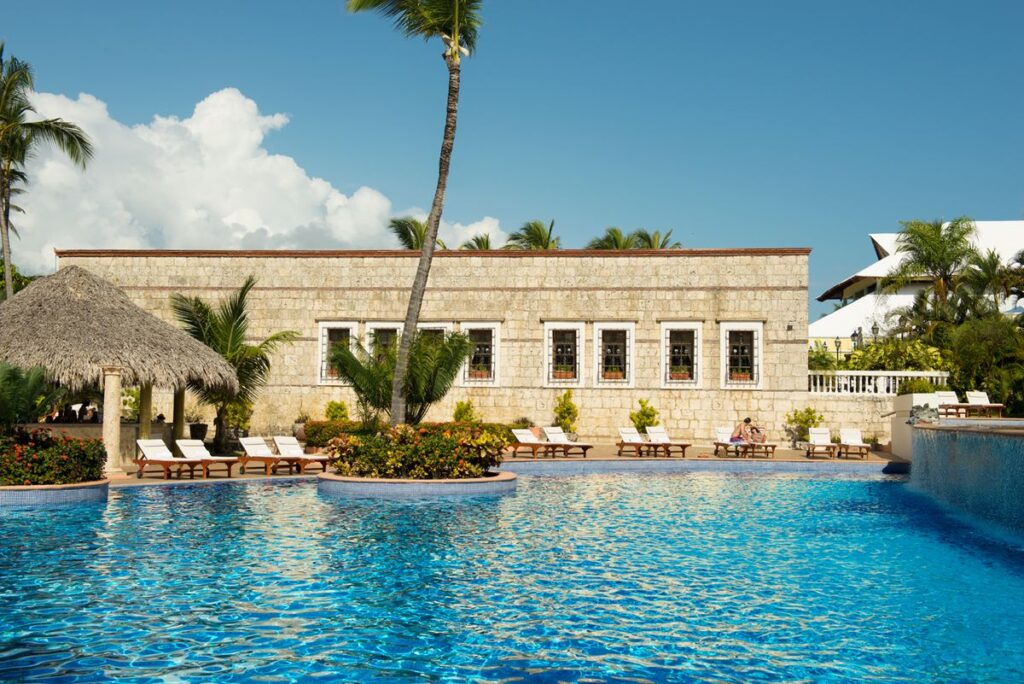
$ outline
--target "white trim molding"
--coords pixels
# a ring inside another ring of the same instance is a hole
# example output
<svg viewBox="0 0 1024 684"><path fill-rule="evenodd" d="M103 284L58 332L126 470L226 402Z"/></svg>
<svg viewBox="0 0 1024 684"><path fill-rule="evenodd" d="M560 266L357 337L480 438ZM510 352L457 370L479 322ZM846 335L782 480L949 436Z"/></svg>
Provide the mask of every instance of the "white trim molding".
<svg viewBox="0 0 1024 684"><path fill-rule="evenodd" d="M584 369L585 323L580 321L544 321L543 362L541 367L542 377L542 386L546 388L577 388L583 386ZM576 335L576 360L575 379L557 379L553 378L554 364L554 355L552 351L553 340L552 335L554 331L574 331Z"/></svg>
<svg viewBox="0 0 1024 684"><path fill-rule="evenodd" d="M473 357L472 353L464 365L460 377L460 386L469 387L495 387L500 386L501 358L500 334L501 328L501 322L492 322L460 323L460 332L468 334L471 330L490 330L492 334L491 345L491 377L487 379L469 379L470 363Z"/></svg>
<svg viewBox="0 0 1024 684"><path fill-rule="evenodd" d="M660 347L659 354L660 360L659 365L661 381L660 386L664 389L701 389L703 385L703 321L662 321L661 326ZM692 352L693 362L692 377L688 380L672 380L669 373L670 369L670 343L669 339L670 331L692 331L694 340Z"/></svg>
<svg viewBox="0 0 1024 684"><path fill-rule="evenodd" d="M317 343L318 347L316 375L317 379L317 385L324 386L348 386L347 382L339 378L331 378L327 376L328 331L335 329L348 329L349 348L358 338L358 323L354 321L319 321Z"/></svg>
<svg viewBox="0 0 1024 684"><path fill-rule="evenodd" d="M763 321L722 321L719 328L720 342L720 388L728 390L763 390L764 371L763 367L764 325ZM750 351L753 377L749 380L730 380L728 364L729 355L729 332L753 332L753 347Z"/></svg>
<svg viewBox="0 0 1024 684"><path fill-rule="evenodd" d="M633 388L636 374L635 361L635 322L617 322L595 321L593 325L593 381L595 387L612 388ZM605 379L602 374L603 366L603 345L602 334L606 331L620 331L625 332L624 366L622 379Z"/></svg>
<svg viewBox="0 0 1024 684"><path fill-rule="evenodd" d="M382 329L396 329L398 338L400 337L404 326L404 322L398 321L371 321L365 323L365 330L363 338L365 347L368 351L371 346L371 338L374 331Z"/></svg>

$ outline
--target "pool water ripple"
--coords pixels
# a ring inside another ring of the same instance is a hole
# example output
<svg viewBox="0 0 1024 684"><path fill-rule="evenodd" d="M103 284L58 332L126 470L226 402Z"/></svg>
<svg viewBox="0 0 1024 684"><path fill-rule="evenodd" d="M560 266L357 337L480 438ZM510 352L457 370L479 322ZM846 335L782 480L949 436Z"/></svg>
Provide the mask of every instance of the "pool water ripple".
<svg viewBox="0 0 1024 684"><path fill-rule="evenodd" d="M0 679L35 681L260 681L335 680L558 681L1020 682L1024 673L1024 550L953 520L898 479L876 476L695 472L522 478L516 495L465 500L387 502L343 501L320 496L311 483L287 482L118 489L108 504L8 513L0 518Z"/></svg>

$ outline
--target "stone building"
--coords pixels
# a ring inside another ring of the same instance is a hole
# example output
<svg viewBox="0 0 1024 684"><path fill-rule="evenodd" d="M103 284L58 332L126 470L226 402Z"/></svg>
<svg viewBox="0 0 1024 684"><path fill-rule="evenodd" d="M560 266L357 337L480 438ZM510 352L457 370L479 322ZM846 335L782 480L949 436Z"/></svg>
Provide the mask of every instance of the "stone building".
<svg viewBox="0 0 1024 684"><path fill-rule="evenodd" d="M700 250L514 252L439 251L434 261L420 323L421 328L463 331L471 336L476 350L450 395L428 413L428 420L450 419L456 400L469 399L487 421L508 421L525 416L540 424L550 424L556 397L570 387L581 412L577 430L583 439L610 440L642 397L659 409L662 422L674 437L707 443L715 426L731 425L748 415L770 428L772 438L781 442L785 413L808 404L807 351L808 249L706 249ZM396 334L403 320L418 253L405 251L161 251L58 250L58 267L77 264L121 286L137 304L171 321L170 296L175 291L214 300L239 287L250 273L259 280L251 296L251 334L260 338L273 331L295 329L302 337L274 356L271 381L255 407L252 430L264 434L287 430L301 411L321 418L327 400L344 400L354 412L355 396L325 363L330 345ZM157 396L157 408L169 414L170 398Z"/></svg>

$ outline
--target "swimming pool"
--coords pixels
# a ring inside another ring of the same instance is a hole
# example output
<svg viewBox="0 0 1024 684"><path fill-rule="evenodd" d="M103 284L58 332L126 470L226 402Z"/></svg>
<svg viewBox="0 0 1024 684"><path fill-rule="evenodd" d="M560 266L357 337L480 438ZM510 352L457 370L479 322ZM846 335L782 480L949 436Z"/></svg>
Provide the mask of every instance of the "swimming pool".
<svg viewBox="0 0 1024 684"><path fill-rule="evenodd" d="M898 479L872 474L680 472L521 478L518 493L501 497L436 501L339 501L318 495L314 483L291 481L133 488L114 491L108 504L5 513L0 520L0 679L232 681L357 680L570 680L896 682L1024 680L1024 551L956 521Z"/></svg>

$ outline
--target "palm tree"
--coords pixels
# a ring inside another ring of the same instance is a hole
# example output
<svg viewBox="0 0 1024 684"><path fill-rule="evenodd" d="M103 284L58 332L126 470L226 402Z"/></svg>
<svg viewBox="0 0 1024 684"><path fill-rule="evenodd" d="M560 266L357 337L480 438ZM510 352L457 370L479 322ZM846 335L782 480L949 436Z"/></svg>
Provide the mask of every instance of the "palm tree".
<svg viewBox="0 0 1024 684"><path fill-rule="evenodd" d="M493 249L490 239L490 234L482 233L473 236L472 238L461 245L459 249L464 250L489 250Z"/></svg>
<svg viewBox="0 0 1024 684"><path fill-rule="evenodd" d="M398 239L404 249L415 250L421 250L427 233L427 225L412 216L392 219L389 224L389 229ZM442 240L436 239L436 246L440 249L448 249Z"/></svg>
<svg viewBox="0 0 1024 684"><path fill-rule="evenodd" d="M557 250L560 246L560 238L554 236L553 229L555 223L553 219L546 227L542 221L534 220L523 224L521 228L511 234L504 248L514 250Z"/></svg>
<svg viewBox="0 0 1024 684"><path fill-rule="evenodd" d="M672 230L668 230L663 236L659 231L649 232L644 229L637 229L631 236L634 240L636 248L643 249L678 249L682 248L682 244L678 241L671 241Z"/></svg>
<svg viewBox="0 0 1024 684"><path fill-rule="evenodd" d="M396 27L407 36L426 39L440 38L445 45L443 56L448 72L448 92L445 123L439 158L438 178L433 199L426 223L426 232L417 269L412 288L397 357L391 395L391 423L396 426L405 414L405 398L403 390L408 367L410 346L414 337L427 283L440 221L443 211L444 199L456 131L460 86L461 58L474 49L482 20L480 15L482 0L348 0L347 6L350 12L375 11L395 21Z"/></svg>
<svg viewBox="0 0 1024 684"><path fill-rule="evenodd" d="M1000 255L992 248L983 254L977 253L970 258L967 268L963 271L963 283L978 299L983 299L991 295L995 311L998 311L1002 300L1010 295L1015 279L1014 271L1004 263Z"/></svg>
<svg viewBox="0 0 1024 684"><path fill-rule="evenodd" d="M610 250L617 250L630 249L636 247L635 234L626 235L617 227L607 227L603 236L590 241L586 247L587 249Z"/></svg>
<svg viewBox="0 0 1024 684"><path fill-rule="evenodd" d="M196 393L202 403L215 407L216 411L214 450L223 453L227 436L227 415L229 407L236 403L253 403L258 393L265 385L270 369L270 357L280 345L290 343L298 338L298 332L289 330L275 333L255 345L247 344L248 324L247 298L257 280L250 275L239 290L223 301L215 308L198 297L189 297L176 293L171 296L172 309L177 319L190 335L220 354L234 367L238 377L239 390L237 394L191 384L189 388Z"/></svg>
<svg viewBox="0 0 1024 684"><path fill-rule="evenodd" d="M18 423L36 422L57 393L57 389L47 381L44 369L40 367L25 370L0 362L0 435L7 433Z"/></svg>
<svg viewBox="0 0 1024 684"><path fill-rule="evenodd" d="M970 241L975 232L974 222L967 217L960 217L948 223L938 220L929 222L915 221L901 222L903 229L898 238L897 252L906 255L904 259L883 281L883 287L893 291L913 282L923 280L930 280L928 288L940 308L945 308L959 283L960 276L976 253Z"/></svg>
<svg viewBox="0 0 1024 684"><path fill-rule="evenodd" d="M10 226L11 202L14 184L25 180L23 169L25 163L39 144L46 142L56 145L73 162L83 168L92 156L91 141L78 126L60 119L29 120L35 111L28 99L28 94L33 88L34 82L30 65L13 57L5 60L3 56L4 43L0 43L0 250L0 257L4 264L4 289L6 298L13 296L13 280L11 268Z"/></svg>

